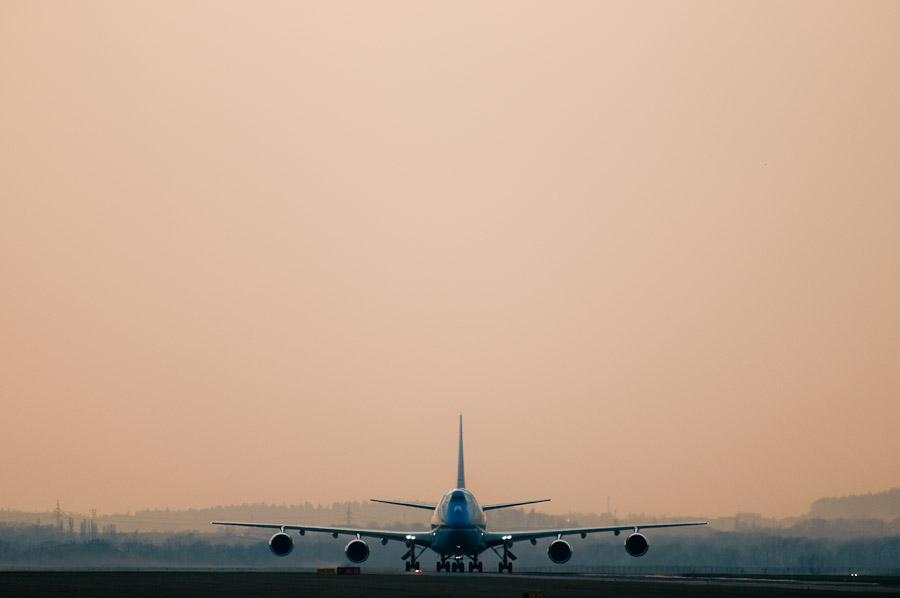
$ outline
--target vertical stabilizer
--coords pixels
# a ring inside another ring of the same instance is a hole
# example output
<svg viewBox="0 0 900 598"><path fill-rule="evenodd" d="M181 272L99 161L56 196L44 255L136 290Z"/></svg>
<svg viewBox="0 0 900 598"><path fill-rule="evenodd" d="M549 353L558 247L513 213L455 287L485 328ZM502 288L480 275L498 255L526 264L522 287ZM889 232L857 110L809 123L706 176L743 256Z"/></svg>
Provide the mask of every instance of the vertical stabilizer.
<svg viewBox="0 0 900 598"><path fill-rule="evenodd" d="M463 451L463 439L462 416L460 413L459 432L459 446L458 469L458 473L457 488L465 488L464 462Z"/></svg>

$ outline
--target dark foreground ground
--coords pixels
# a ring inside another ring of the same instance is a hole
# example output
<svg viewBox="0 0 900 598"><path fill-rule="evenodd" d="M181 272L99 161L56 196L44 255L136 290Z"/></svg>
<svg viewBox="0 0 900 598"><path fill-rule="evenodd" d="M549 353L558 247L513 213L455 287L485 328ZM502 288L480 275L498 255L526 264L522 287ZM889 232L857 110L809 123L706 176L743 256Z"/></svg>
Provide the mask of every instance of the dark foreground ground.
<svg viewBox="0 0 900 598"><path fill-rule="evenodd" d="M530 594L550 598L614 597L618 598L691 597L716 597L795 596L799 598L883 596L900 593L900 579L878 580L878 582L805 579L796 581L689 578L632 578L597 576L572 577L556 576L527 576L423 574L365 574L353 576L318 575L311 573L256 572L173 572L151 571L117 572L0 572L0 598L44 596L61 597L120 597L213 596L220 598L243 596L364 597L501 597L519 598Z"/></svg>

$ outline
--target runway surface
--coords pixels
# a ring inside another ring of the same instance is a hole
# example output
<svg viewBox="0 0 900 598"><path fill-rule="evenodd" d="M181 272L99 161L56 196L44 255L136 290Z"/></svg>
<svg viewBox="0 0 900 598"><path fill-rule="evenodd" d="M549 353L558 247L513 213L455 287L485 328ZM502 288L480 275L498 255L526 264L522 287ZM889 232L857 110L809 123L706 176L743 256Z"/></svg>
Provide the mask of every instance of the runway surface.
<svg viewBox="0 0 900 598"><path fill-rule="evenodd" d="M319 575L312 573L197 571L68 572L52 571L29 571L25 572L0 572L0 596L9 597L113 597L174 596L185 597L214 595L218 598L245 596L310 596L391 598L404 596L449 598L464 597L519 598L525 595L548 598L582 598L612 596L617 598L694 597L704 598L721 597L793 596L811 598L851 595L855 597L900 594L900 586L853 581L777 580L670 577L661 576L552 575L436 574L403 574Z"/></svg>
<svg viewBox="0 0 900 598"><path fill-rule="evenodd" d="M592 579L596 581L659 584L675 584L687 586L720 586L726 588L758 588L774 590L813 590L831 593L851 592L900 594L900 577L890 583L869 582L862 578L852 581L836 581L810 578L802 579L771 579L748 577L718 577L714 575L706 577L693 577L658 575L601 575L581 574L570 578L583 580Z"/></svg>

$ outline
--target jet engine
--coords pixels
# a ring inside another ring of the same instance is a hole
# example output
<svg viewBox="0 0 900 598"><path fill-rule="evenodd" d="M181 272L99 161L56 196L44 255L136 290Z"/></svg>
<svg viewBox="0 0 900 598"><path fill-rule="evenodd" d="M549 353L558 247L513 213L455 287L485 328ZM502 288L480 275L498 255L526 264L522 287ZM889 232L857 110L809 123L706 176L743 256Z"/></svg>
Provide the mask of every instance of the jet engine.
<svg viewBox="0 0 900 598"><path fill-rule="evenodd" d="M361 563L368 559L369 553L368 545L362 540L357 538L348 543L345 548L345 552L348 559L349 560L354 563Z"/></svg>
<svg viewBox="0 0 900 598"><path fill-rule="evenodd" d="M636 557L640 557L647 553L649 546L646 537L639 533L636 532L629 535L626 539L624 544L627 553L631 556Z"/></svg>
<svg viewBox="0 0 900 598"><path fill-rule="evenodd" d="M287 556L293 549L293 540L289 535L283 532L279 532L272 536L269 541L269 547L273 554L277 556Z"/></svg>
<svg viewBox="0 0 900 598"><path fill-rule="evenodd" d="M561 539L554 540L549 546L547 553L550 560L557 564L563 564L570 560L572 554L572 550L569 544L565 541Z"/></svg>

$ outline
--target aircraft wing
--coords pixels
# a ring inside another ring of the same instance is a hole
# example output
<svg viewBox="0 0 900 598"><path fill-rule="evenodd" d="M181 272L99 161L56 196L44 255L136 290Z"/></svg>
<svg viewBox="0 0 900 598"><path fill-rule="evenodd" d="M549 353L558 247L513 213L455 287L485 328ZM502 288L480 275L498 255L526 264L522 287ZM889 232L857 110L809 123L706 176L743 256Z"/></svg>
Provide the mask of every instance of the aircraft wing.
<svg viewBox="0 0 900 598"><path fill-rule="evenodd" d="M428 531L396 531L355 528L346 528L264 523L231 522L211 521L212 525L222 525L285 530L298 530L302 536L307 532L327 533L331 534L336 538L340 535L347 535L380 539L384 542L391 540L414 544L420 546L431 546L433 538Z"/></svg>
<svg viewBox="0 0 900 598"><path fill-rule="evenodd" d="M692 526L707 525L709 522L682 522L675 523L639 524L598 527L568 528L549 530L519 531L507 532L490 532L485 534L485 542L487 546L499 546L503 544L526 540L535 540L548 537L558 537L570 535L580 535L585 536L591 533L629 531L636 532L642 529Z"/></svg>

